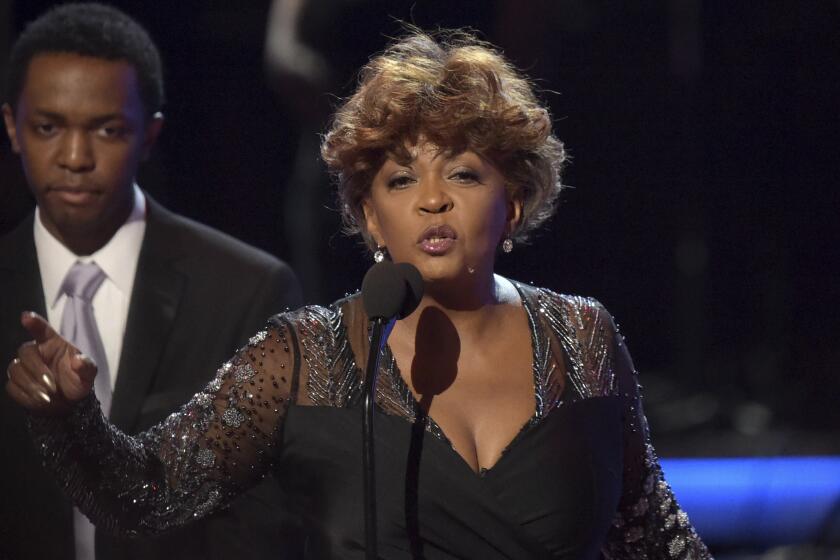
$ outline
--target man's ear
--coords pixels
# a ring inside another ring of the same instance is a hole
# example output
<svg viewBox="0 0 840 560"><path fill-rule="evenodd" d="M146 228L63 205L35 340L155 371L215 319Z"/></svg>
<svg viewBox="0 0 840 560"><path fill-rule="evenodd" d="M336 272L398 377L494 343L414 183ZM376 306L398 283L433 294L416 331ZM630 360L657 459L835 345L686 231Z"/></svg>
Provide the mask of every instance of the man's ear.
<svg viewBox="0 0 840 560"><path fill-rule="evenodd" d="M19 155L20 153L20 148L17 136L17 131L14 117L14 113L11 107L7 102L2 107L3 117L6 131L10 141L13 152Z"/></svg>
<svg viewBox="0 0 840 560"><path fill-rule="evenodd" d="M162 129L164 122L164 115L160 112L155 112L150 118L149 122L145 125L143 144L143 152L142 159L144 160L148 159Z"/></svg>
<svg viewBox="0 0 840 560"><path fill-rule="evenodd" d="M375 210L372 205L369 197L362 202L362 207L365 218L365 228L369 238L375 242L377 246L384 246L384 242L380 233L379 225Z"/></svg>

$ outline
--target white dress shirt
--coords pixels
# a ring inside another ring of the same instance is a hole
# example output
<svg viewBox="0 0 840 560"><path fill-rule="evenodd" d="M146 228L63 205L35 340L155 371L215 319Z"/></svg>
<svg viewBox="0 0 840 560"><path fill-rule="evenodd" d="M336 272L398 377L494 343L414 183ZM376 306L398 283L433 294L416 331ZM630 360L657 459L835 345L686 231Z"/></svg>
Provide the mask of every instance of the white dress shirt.
<svg viewBox="0 0 840 560"><path fill-rule="evenodd" d="M35 212L34 237L49 322L58 331L67 296L59 291L66 275L75 262L94 262L106 273L106 278L94 296L92 304L97 325L103 344L110 374L111 390L115 387L129 305L140 251L146 227L146 201L142 192L135 183L133 208L127 220L101 249L88 256L78 256L63 245L47 230L40 218L40 208Z"/></svg>

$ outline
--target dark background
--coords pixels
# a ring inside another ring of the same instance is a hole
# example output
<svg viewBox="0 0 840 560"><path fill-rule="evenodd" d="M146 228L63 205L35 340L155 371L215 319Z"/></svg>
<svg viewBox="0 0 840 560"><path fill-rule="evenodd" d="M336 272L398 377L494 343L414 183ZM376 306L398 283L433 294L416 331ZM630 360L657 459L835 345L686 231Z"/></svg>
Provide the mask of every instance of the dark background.
<svg viewBox="0 0 840 560"><path fill-rule="evenodd" d="M324 131L326 108L353 89L355 70L408 20L425 29L469 25L498 46L534 79L554 114L557 133L573 155L561 208L532 244L500 257L499 272L559 291L596 296L617 316L640 370L658 448L662 455L747 455L840 453L840 373L838 260L837 191L840 108L840 1L708 2L697 0L623 3L587 0L401 1L324 0L307 3L300 26L301 40L321 56L329 71L314 95L295 95L297 82L280 73L267 80L263 52L270 1L178 1L166 2L112 2L142 21L162 50L167 84L166 127L153 158L143 169L139 184L171 209L218 228L290 261L302 274L309 302L326 303L356 289L370 258L357 243L342 236L326 176L317 159L317 133ZM32 207L18 163L5 138L0 143L0 234L12 228ZM0 62L24 24L54 2L21 0L0 2Z"/></svg>

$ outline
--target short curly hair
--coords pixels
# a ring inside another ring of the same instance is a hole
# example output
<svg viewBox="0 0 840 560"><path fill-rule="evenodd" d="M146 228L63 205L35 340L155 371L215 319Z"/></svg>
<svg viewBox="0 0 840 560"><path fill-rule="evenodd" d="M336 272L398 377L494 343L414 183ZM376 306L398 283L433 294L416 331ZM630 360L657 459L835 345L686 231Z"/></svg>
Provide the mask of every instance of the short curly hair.
<svg viewBox="0 0 840 560"><path fill-rule="evenodd" d="M68 53L108 60L123 60L132 65L137 73L140 93L146 112L150 115L160 110L164 102L164 90L162 64L158 50L151 38L142 26L123 12L113 7L95 3L69 3L50 9L28 25L13 46L9 60L6 90L6 100L14 109L17 105L31 60L38 55L48 53Z"/></svg>
<svg viewBox="0 0 840 560"><path fill-rule="evenodd" d="M510 194L523 202L523 215L510 237L520 241L526 240L529 233L552 215L561 187L561 172L567 157L562 143L554 136L549 112L538 100L530 82L492 46L463 30L440 31L432 35L411 29L407 35L397 40L362 68L358 89L338 109L320 147L322 156L337 184L339 201L346 232L361 233L370 246L364 223L363 205L374 177L388 156L405 162L411 159L405 142L415 143L420 136L453 154L469 148L492 161L504 175Z"/></svg>

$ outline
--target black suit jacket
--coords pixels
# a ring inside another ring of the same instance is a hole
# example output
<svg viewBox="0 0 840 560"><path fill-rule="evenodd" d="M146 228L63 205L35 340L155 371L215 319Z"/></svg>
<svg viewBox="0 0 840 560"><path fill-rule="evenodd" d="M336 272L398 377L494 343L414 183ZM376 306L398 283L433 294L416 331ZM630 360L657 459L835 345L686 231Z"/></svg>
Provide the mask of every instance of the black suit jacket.
<svg viewBox="0 0 840 560"><path fill-rule="evenodd" d="M172 213L147 197L147 223L132 293L111 412L111 421L127 433L135 434L159 422L185 402L211 379L217 367L258 330L272 314L301 305L300 287L288 266L271 256L212 229ZM71 504L43 468L26 432L24 411L3 392L0 405L0 559L74 559ZM250 552L254 558L282 558L290 521L278 510L279 490L270 479L241 498L229 509L194 524L151 539L118 539L97 531L97 560L121 559L224 558ZM19 321L21 311L32 310L47 316L32 230L32 215L0 241L0 363L4 366L13 358L18 346L28 338Z"/></svg>

